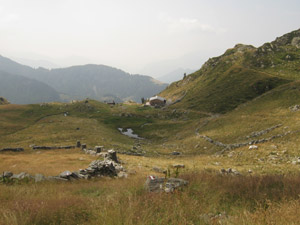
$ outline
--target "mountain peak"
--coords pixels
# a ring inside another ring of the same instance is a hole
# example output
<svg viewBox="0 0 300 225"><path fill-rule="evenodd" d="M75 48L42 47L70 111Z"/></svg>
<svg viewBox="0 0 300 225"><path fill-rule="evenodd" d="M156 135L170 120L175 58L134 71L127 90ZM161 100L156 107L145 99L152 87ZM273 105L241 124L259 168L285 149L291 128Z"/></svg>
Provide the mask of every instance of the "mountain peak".
<svg viewBox="0 0 300 225"><path fill-rule="evenodd" d="M278 37L277 37L275 41L273 43L281 46L286 45L292 45L298 47L296 48L300 48L300 29L293 31L289 33L282 35L284 36Z"/></svg>

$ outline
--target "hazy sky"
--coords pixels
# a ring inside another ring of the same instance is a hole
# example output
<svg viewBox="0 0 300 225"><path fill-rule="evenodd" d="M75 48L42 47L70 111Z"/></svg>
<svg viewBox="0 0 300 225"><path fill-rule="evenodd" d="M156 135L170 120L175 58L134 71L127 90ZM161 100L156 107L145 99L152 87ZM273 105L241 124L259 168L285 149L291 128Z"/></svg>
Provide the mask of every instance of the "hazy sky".
<svg viewBox="0 0 300 225"><path fill-rule="evenodd" d="M206 59L223 53L226 49L232 47L237 43L243 43L258 46L283 34L300 28L300 0L294 0L154 0L0 0L0 55L16 59L47 60L60 66L91 63L103 64L120 68L131 73L147 73L153 76L161 75L166 71L180 67L195 69L199 68Z"/></svg>

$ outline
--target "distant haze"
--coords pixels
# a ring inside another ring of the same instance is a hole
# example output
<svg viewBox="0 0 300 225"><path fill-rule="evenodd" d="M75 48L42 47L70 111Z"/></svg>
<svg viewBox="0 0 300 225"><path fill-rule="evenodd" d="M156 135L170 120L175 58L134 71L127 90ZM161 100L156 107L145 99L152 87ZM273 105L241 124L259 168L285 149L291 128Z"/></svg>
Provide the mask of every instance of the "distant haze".
<svg viewBox="0 0 300 225"><path fill-rule="evenodd" d="M179 68L199 69L207 58L222 54L227 48L232 47L237 43L251 44L257 46L300 27L300 0L254 0L250 1L230 0L223 1L217 0L206 1L202 0L153 0L149 1L141 0L40 0L0 0L0 54L11 58L21 63L36 67L41 66L48 67L62 67L74 65L91 63L107 65L123 69L133 74L138 73L158 77L163 76Z"/></svg>

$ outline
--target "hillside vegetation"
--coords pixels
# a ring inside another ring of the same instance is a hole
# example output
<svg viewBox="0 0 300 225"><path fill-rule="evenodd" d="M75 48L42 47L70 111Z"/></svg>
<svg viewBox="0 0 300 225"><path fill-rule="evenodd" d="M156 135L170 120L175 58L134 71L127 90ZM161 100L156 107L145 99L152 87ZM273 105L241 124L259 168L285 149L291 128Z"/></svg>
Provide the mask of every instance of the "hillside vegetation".
<svg viewBox="0 0 300 225"><path fill-rule="evenodd" d="M221 56L209 59L202 67L201 69L182 80L172 84L159 94L174 101L183 97L180 103L176 104L174 107L194 109L207 112L220 113L225 113L235 108L239 105L253 99L270 90L286 83L295 81L300 78L300 68L299 70L300 54L299 40L300 38L300 30L297 30L283 36L270 43L267 43L258 48L251 46L239 44L233 48L228 50Z"/></svg>

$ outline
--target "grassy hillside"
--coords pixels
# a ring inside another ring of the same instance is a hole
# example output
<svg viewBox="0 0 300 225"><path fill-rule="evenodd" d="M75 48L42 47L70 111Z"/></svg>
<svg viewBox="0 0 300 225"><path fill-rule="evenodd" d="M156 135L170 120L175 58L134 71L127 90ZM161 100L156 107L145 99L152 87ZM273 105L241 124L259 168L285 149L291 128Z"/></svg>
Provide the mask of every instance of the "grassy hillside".
<svg viewBox="0 0 300 225"><path fill-rule="evenodd" d="M6 185L0 184L0 215L2 224L144 224L220 224L239 224L294 223L299 221L295 214L299 207L299 164L292 163L299 155L299 133L292 133L284 137L260 144L258 150L249 150L247 146L227 151L220 155L212 154L223 150L200 138L197 134L206 135L224 143L235 143L249 140L245 137L255 131L260 131L278 124L283 125L258 138L267 137L289 131L298 131L300 126L300 112L293 112L288 108L300 102L300 86L299 81L283 85L272 90L224 115L204 114L191 110L182 110L144 108L140 105L118 105L113 107L94 101L63 104L29 105L24 106L12 105L0 105L1 147L25 147L25 153L0 153L0 171L12 170L15 174L24 171L34 174L56 175L65 170L76 170L80 168L86 168L96 157L85 154L78 149L70 150L36 151L30 149L30 144L47 145L62 145L73 144L79 139L90 147L97 145L104 145L106 149L113 148L118 150L131 149L133 145L137 146L137 141L120 134L117 127L130 127L145 139L138 142L147 153L145 157L130 156L119 154L120 159L129 173L129 177L125 179L101 178L103 179L65 183L23 183ZM172 194L156 194L145 192L144 187L145 177L152 174L165 176L153 171L152 167L169 168L173 177L176 172L170 168L176 163L186 164L186 168L180 171L179 176L191 182L183 191ZM222 168L234 168L241 172L243 176L222 176L217 172ZM180 151L184 155L177 157L168 155L173 151ZM248 176L248 169L253 172ZM68 111L68 116L63 115Z"/></svg>
<svg viewBox="0 0 300 225"><path fill-rule="evenodd" d="M188 108L207 112L218 113L225 113L230 111L239 105L257 97L266 92L286 83L291 82L300 78L300 71L299 67L300 59L300 50L299 46L300 30L285 35L277 39L273 42L265 44L257 49L252 46L238 44L233 48L228 50L221 56L210 59L204 64L200 70L188 76L182 80L172 84L159 94L173 101L184 98L172 107L176 108Z"/></svg>

